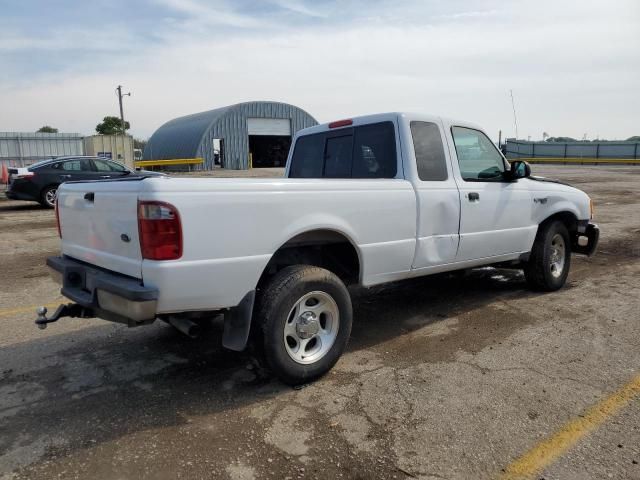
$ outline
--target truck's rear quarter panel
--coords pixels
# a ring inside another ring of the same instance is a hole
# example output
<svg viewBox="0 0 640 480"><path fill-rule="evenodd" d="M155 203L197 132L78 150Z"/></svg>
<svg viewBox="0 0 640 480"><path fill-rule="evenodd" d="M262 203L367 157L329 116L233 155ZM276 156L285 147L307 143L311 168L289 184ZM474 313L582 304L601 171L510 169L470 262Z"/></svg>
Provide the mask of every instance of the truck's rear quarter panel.
<svg viewBox="0 0 640 480"><path fill-rule="evenodd" d="M391 179L383 180L203 179L174 179L145 179L140 200L161 200L175 205L181 214L184 243L183 257L177 261L157 262L146 260L142 261L142 276L146 285L153 285L160 290L159 311L164 312L207 309L235 306L247 292L254 289L260 276L274 252L297 234L318 229L328 229L341 232L355 244L361 257L363 284L381 283L398 271L409 271L415 250L415 194L409 181Z"/></svg>

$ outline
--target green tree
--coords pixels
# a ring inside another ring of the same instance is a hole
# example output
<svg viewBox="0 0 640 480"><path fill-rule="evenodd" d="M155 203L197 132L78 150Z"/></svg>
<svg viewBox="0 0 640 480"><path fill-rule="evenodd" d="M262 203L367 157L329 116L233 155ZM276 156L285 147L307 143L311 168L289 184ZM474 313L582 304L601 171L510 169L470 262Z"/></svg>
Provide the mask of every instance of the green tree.
<svg viewBox="0 0 640 480"><path fill-rule="evenodd" d="M576 142L577 140L571 137L550 137L546 139L546 142Z"/></svg>
<svg viewBox="0 0 640 480"><path fill-rule="evenodd" d="M120 118L115 116L107 116L103 118L103 122L96 126L96 132L100 134L107 135L112 135L122 133L122 127ZM130 125L128 121L125 121L125 131L130 129Z"/></svg>
<svg viewBox="0 0 640 480"><path fill-rule="evenodd" d="M58 129L47 125L43 126L39 129L38 128L37 133L58 133Z"/></svg>
<svg viewBox="0 0 640 480"><path fill-rule="evenodd" d="M147 140L145 139L134 138L133 143L134 141L134 148L144 150L145 147L147 143Z"/></svg>
<svg viewBox="0 0 640 480"><path fill-rule="evenodd" d="M633 136L628 138L626 141L636 142L640 142L640 135L636 135L638 136Z"/></svg>

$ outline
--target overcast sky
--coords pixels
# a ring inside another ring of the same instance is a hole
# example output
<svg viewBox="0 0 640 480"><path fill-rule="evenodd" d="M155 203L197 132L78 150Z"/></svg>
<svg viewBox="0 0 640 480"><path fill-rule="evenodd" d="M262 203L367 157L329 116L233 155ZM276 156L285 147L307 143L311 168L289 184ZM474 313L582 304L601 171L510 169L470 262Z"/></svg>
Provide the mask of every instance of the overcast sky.
<svg viewBox="0 0 640 480"><path fill-rule="evenodd" d="M539 139L544 131L553 136L624 138L640 134L640 0L581 1L416 0L386 2L374 0L339 1L335 0L82 0L72 1L32 0L2 0L0 22L0 131L33 131L46 123L66 132L91 133L102 116L119 114L114 89L120 83L133 95L125 98L125 118L131 122L134 136L145 138L170 118L248 100L273 100L296 104L322 122L354 115L387 111L416 111L469 120L483 125L495 140L500 128L507 137L515 134L509 89L513 89L520 137Z"/></svg>

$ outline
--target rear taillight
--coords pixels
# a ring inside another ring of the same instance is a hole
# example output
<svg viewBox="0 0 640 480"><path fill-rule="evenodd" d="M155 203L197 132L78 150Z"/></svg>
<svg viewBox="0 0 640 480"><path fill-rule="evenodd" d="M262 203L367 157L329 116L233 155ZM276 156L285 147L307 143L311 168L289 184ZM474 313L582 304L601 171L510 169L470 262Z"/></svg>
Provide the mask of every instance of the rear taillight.
<svg viewBox="0 0 640 480"><path fill-rule="evenodd" d="M33 172L27 172L29 173L22 174L18 174L13 176L13 179L25 179L30 180L37 175Z"/></svg>
<svg viewBox="0 0 640 480"><path fill-rule="evenodd" d="M59 199L56 195L55 207L54 208L55 212L56 224L59 237L62 238L61 231L60 219L59 214Z"/></svg>
<svg viewBox="0 0 640 480"><path fill-rule="evenodd" d="M172 205L164 202L154 201L138 201L138 217L139 235L142 257L151 260L174 260L182 257L182 234L180 217L176 208Z"/></svg>

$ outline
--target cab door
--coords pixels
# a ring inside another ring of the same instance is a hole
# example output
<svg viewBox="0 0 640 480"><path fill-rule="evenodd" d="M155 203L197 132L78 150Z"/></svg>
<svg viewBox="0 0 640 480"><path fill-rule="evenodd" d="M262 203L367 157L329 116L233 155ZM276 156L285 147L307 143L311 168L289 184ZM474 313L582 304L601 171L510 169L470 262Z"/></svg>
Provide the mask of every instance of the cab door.
<svg viewBox="0 0 640 480"><path fill-rule="evenodd" d="M456 257L456 261L474 260L509 254L525 252L529 250L537 230L537 224L532 220L533 205L531 194L528 188L528 182L512 181L506 177L506 162L493 143L482 131L466 127L452 126L450 132L457 161L460 207L460 243Z"/></svg>
<svg viewBox="0 0 640 480"><path fill-rule="evenodd" d="M460 200L458 190L447 153L441 123L423 121L410 121L410 128L417 172L415 187L418 207L417 240L416 253L412 269L433 267L454 262L456 257L459 241Z"/></svg>

